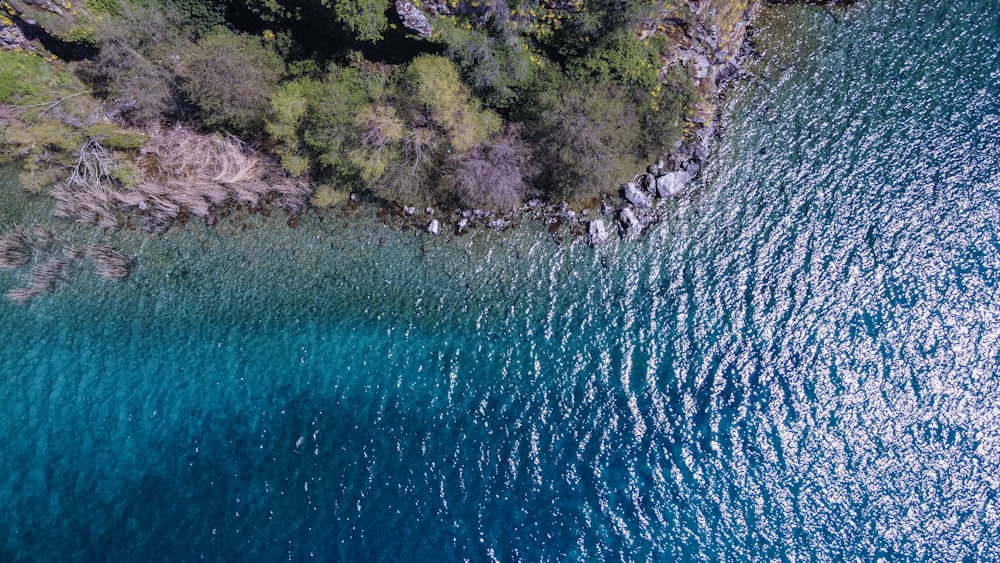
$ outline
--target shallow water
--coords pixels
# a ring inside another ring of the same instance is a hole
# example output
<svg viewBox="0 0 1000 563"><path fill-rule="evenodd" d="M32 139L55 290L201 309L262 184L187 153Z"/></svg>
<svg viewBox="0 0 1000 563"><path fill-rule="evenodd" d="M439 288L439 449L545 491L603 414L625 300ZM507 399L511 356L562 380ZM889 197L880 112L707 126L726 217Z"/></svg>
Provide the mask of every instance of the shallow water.
<svg viewBox="0 0 1000 563"><path fill-rule="evenodd" d="M615 242L596 252L581 244L558 245L539 226L454 238L383 226L369 213L306 215L299 230L286 228L281 214L237 218L212 231L192 225L150 240L71 227L63 236L71 242L106 240L138 256L138 266L125 284L101 281L86 270L59 291L23 306L0 302L0 438L0 560L303 560L487 560L840 559L844 558L999 559L1000 413L998 402L1000 243L995 235L1000 211L1000 10L984 1L862 3L846 12L807 8L765 13L756 37L765 55L750 67L756 76L732 91L724 139L699 189L668 205L664 222L640 242ZM5 224L44 220L45 200L32 199L0 216ZM3 291L23 282L24 273L0 271Z"/></svg>

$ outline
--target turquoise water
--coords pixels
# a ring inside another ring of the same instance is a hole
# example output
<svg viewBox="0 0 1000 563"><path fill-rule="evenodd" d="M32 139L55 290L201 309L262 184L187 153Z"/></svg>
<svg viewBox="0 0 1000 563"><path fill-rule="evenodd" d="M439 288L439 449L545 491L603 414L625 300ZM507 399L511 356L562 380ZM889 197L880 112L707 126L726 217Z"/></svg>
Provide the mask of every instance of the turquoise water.
<svg viewBox="0 0 1000 563"><path fill-rule="evenodd" d="M0 302L3 339L0 345L0 560L488 560L859 559L1000 560L1000 402L1000 297L1000 242L995 235L1000 214L1000 9L984 1L864 2L846 12L807 8L765 14L756 40L765 50L750 79L731 93L723 140L699 190L670 204L663 223L640 242L615 242L596 252L582 244L558 244L539 226L455 238L384 226L368 211L306 215L299 229L286 228L284 216L242 216L211 230L191 225L152 239L64 226L67 241L109 242L139 257L127 283L105 282L86 271L54 293L21 306ZM4 224L43 220L45 200L32 199L4 209ZM0 271L3 291L24 282L23 273Z"/></svg>

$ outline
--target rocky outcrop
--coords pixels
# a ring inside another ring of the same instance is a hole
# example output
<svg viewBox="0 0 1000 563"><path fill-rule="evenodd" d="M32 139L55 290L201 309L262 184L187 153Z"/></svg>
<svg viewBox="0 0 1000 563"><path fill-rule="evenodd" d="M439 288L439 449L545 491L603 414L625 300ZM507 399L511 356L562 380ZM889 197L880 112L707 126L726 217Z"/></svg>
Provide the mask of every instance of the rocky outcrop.
<svg viewBox="0 0 1000 563"><path fill-rule="evenodd" d="M421 37L431 37L432 33L432 28L427 18L421 10L414 4L406 0L396 0L395 5L395 9L403 24L406 28L411 30Z"/></svg>
<svg viewBox="0 0 1000 563"><path fill-rule="evenodd" d="M588 241L593 246L598 246L607 242L610 236L608 231L602 219L596 219L590 222L588 230Z"/></svg>
<svg viewBox="0 0 1000 563"><path fill-rule="evenodd" d="M624 188L624 196L627 201L633 205L640 208L650 208L652 205L652 198L650 194L640 189L636 182L628 182Z"/></svg>
<svg viewBox="0 0 1000 563"><path fill-rule="evenodd" d="M655 183L657 195L661 198L668 198L680 194L683 190L688 182L691 178L690 174L686 171L681 170L667 173L657 177Z"/></svg>

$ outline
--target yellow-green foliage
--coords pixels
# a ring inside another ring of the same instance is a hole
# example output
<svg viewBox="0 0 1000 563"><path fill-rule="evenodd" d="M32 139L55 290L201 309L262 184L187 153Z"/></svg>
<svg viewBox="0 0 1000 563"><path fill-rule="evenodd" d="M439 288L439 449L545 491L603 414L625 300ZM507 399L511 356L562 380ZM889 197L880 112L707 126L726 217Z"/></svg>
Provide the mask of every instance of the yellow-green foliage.
<svg viewBox="0 0 1000 563"><path fill-rule="evenodd" d="M347 149L355 135L355 115L358 109L368 101L365 84L359 72L354 69L337 69L321 81L307 78L302 78L279 86L270 97L271 112L266 125L266 131L276 144L276 150L285 169L294 175L303 175L315 166L330 168L339 175L349 175L354 172L354 166L347 157Z"/></svg>
<svg viewBox="0 0 1000 563"><path fill-rule="evenodd" d="M34 53L4 51L0 49L0 103L23 105L58 100L61 93L71 93L87 90L72 74L55 67Z"/></svg>
<svg viewBox="0 0 1000 563"><path fill-rule="evenodd" d="M310 98L316 88L316 82L303 79L279 86L271 96L271 116L266 124L266 131L277 144L277 151L283 166L289 173L299 176L307 172L310 164L309 159L301 154L302 147L300 130L302 122L309 108Z"/></svg>
<svg viewBox="0 0 1000 563"><path fill-rule="evenodd" d="M87 136L95 138L99 142L106 148L125 149L136 149L142 147L148 140L147 135L141 131L134 129L126 129L110 122L99 122L85 128L83 132Z"/></svg>
<svg viewBox="0 0 1000 563"><path fill-rule="evenodd" d="M122 10L121 5L118 0L84 0L85 7L91 12L97 14L119 15Z"/></svg>
<svg viewBox="0 0 1000 563"><path fill-rule="evenodd" d="M502 120L494 112L482 109L477 101L471 97L468 87L461 82L458 71L451 61L443 57L428 55L422 55L414 60L407 69L406 80L416 101L428 110L432 119L445 130L452 150L460 153L465 152L475 146L484 142L499 132Z"/></svg>
<svg viewBox="0 0 1000 563"><path fill-rule="evenodd" d="M348 151L348 158L357 169L362 179L369 182L376 180L385 174L389 164L399 159L398 143L403 139L406 132L405 126L392 106L368 104L360 108L354 120L361 140L361 145Z"/></svg>
<svg viewBox="0 0 1000 563"><path fill-rule="evenodd" d="M312 206L323 208L331 208L341 204L348 199L349 195L347 192L338 190L332 186L324 185L320 185L311 199Z"/></svg>

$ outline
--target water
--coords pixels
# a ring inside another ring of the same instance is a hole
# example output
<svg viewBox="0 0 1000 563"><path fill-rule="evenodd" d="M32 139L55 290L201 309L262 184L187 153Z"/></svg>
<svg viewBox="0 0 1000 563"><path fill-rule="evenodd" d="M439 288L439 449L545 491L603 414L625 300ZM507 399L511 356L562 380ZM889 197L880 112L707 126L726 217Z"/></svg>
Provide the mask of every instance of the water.
<svg viewBox="0 0 1000 563"><path fill-rule="evenodd" d="M488 560L861 559L1000 560L999 298L1000 136L1000 10L989 1L867 2L845 12L803 7L766 13L756 38L766 49L750 80L732 92L724 139L700 189L670 205L665 223L640 242L614 242L597 253L581 244L558 245L538 227L452 238L384 227L369 214L307 216L295 231L280 216L241 218L212 231L194 226L151 240L72 227L66 239L112 242L140 258L127 284L104 283L87 271L52 295L22 307L0 302L3 336L0 346L0 560ZM4 206L4 224L43 220L44 199ZM15 287L24 274L0 271L0 289Z"/></svg>

